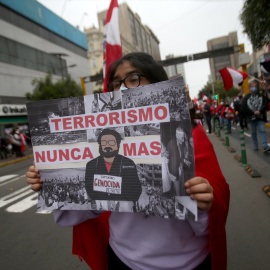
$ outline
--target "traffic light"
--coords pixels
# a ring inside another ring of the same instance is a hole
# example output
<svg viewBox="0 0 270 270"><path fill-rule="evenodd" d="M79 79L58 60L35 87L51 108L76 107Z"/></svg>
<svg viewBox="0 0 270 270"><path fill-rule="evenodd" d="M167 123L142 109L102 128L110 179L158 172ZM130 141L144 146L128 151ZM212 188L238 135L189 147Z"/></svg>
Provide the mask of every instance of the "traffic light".
<svg viewBox="0 0 270 270"><path fill-rule="evenodd" d="M215 101L216 99L219 105L220 101L219 93L215 95Z"/></svg>
<svg viewBox="0 0 270 270"><path fill-rule="evenodd" d="M86 89L84 79L84 77L82 77L80 78L81 82L81 86L84 92L84 95L86 95Z"/></svg>
<svg viewBox="0 0 270 270"><path fill-rule="evenodd" d="M240 48L240 52L243 53L245 52L245 47L243 43L239 45Z"/></svg>

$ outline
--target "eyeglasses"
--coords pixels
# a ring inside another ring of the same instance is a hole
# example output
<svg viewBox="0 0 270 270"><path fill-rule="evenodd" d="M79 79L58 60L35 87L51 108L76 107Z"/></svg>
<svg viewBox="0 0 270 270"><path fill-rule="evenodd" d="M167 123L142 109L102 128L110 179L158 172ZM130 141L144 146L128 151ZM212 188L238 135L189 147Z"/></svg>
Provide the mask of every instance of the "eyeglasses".
<svg viewBox="0 0 270 270"><path fill-rule="evenodd" d="M101 146L106 146L108 144L110 146L115 146L116 145L116 141L114 140L108 140L110 141L105 140L101 140Z"/></svg>
<svg viewBox="0 0 270 270"><path fill-rule="evenodd" d="M125 87L129 88L133 88L139 86L140 84L141 77L145 77L144 75L138 74L130 74L122 80L115 80L110 82L107 86L108 90L111 91L117 91L119 90L122 83L124 83Z"/></svg>

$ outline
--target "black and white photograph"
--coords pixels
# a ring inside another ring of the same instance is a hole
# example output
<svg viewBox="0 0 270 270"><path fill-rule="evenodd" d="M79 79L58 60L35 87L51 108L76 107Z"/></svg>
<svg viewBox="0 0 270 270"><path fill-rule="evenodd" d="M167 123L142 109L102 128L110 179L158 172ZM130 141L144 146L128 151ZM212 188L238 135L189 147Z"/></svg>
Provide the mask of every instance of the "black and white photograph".
<svg viewBox="0 0 270 270"><path fill-rule="evenodd" d="M49 120L55 117L61 117L68 116L85 114L84 101L84 97L73 97L69 98L51 100L47 100L36 102L27 102L27 108L31 138L33 146L48 145L56 145L70 143L85 142L87 141L86 134L86 130L81 130L65 132L57 133L51 133L50 130Z"/></svg>
<svg viewBox="0 0 270 270"><path fill-rule="evenodd" d="M175 215L177 219L181 219L182 220L186 219L194 221L197 221L197 214L196 204L192 204L191 205L189 196L176 196L175 199Z"/></svg>
<svg viewBox="0 0 270 270"><path fill-rule="evenodd" d="M34 154L36 165L40 170L41 177L44 181L43 188L39 194L38 211L55 209L68 210L98 210L141 213L166 218L190 219L197 220L196 201L191 200L187 193L184 185L186 181L195 176L195 170L193 144L190 118L185 93L185 87L181 76L170 80L154 84L121 91L90 95L78 98L74 98L35 102L31 102L28 106L28 111L32 137L34 137ZM51 150L59 154L51 167L52 162L42 162L47 159L51 161ZM46 146L45 150L39 146Z"/></svg>
<svg viewBox="0 0 270 270"><path fill-rule="evenodd" d="M161 133L162 167L163 165L162 171L163 191L168 197L175 196L187 196L185 186L184 187L185 182L195 176L195 167L193 145L192 133L189 127L189 120L184 120L182 121L173 121L166 123L161 123Z"/></svg>
<svg viewBox="0 0 270 270"><path fill-rule="evenodd" d="M173 195L171 198L164 196L162 178L162 164L137 164L137 168L138 174L142 187L142 191L141 195L137 204L137 211L144 214L149 215L162 217L167 218L171 218L175 217L175 209Z"/></svg>
<svg viewBox="0 0 270 270"><path fill-rule="evenodd" d="M118 110L122 108L121 105L121 93L119 92L110 92L108 93L101 93L92 95L88 95L84 96L85 115L86 114L90 114L109 111ZM88 129L87 132L87 141L90 142L96 142L98 136L102 129ZM115 129L120 133L121 133L123 138L124 138L124 131L123 127L119 127Z"/></svg>
<svg viewBox="0 0 270 270"><path fill-rule="evenodd" d="M168 81L159 82L157 88L155 83L150 85L137 87L129 89L122 91L122 97L123 109L130 108L141 107L158 104L168 103L170 112L170 117L171 121L181 121L185 119L189 119L189 114L188 105L186 99L185 91L179 91L179 89L184 89L185 85L182 77L178 77L172 79ZM145 86L148 89L145 92Z"/></svg>
<svg viewBox="0 0 270 270"><path fill-rule="evenodd" d="M91 206L91 202L88 198L85 188L85 168L66 168L64 169L50 169L40 170L40 174L43 180L43 186L39 193L37 210L56 210L54 209L63 210L71 210L69 209L77 210L75 209L86 210L93 209L93 206Z"/></svg>

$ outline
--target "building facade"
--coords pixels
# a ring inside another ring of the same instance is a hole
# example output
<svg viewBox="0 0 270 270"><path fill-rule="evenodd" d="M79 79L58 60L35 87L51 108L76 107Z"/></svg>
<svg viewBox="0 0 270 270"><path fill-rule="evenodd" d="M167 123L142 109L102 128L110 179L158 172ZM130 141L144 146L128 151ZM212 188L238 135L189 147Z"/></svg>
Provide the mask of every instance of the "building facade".
<svg viewBox="0 0 270 270"><path fill-rule="evenodd" d="M25 104L27 100L25 96L27 92L32 92L34 87L31 82L35 79L44 78L49 70L54 81L64 78L69 74L76 82L80 84L80 77L91 75L89 63L87 56L88 47L86 35L43 6L35 0L22 0L18 1L0 0L0 81L1 85L0 100L0 131L2 136L8 128L17 125L27 125L28 121L27 117ZM88 94L92 93L92 88L89 83L86 90Z"/></svg>
<svg viewBox="0 0 270 270"><path fill-rule="evenodd" d="M247 66L247 70L248 74L252 75L252 76L256 75L260 77L261 75L260 63L267 59L270 59L270 45L264 45L260 50L253 52L252 53L250 57L250 62ZM256 63L256 67L254 70L254 59ZM258 74L253 74L256 73Z"/></svg>
<svg viewBox="0 0 270 270"><path fill-rule="evenodd" d="M183 77L184 81L185 82L186 82L186 78L184 66L184 63L181 63L181 64L166 66L163 68L165 69L168 76L170 78L176 75L181 75ZM172 55L165 56L166 60L171 58L175 58L174 55L170 54ZM179 55L175 57L179 57L182 55Z"/></svg>
<svg viewBox="0 0 270 270"><path fill-rule="evenodd" d="M103 76L103 44L104 36L103 32L102 32L94 26L93 27L85 29L84 30L85 35L86 33L88 44L88 57L92 75L102 74ZM93 87L94 91L97 91L102 92L103 90L103 80L93 82Z"/></svg>
<svg viewBox="0 0 270 270"><path fill-rule="evenodd" d="M161 60L160 52L159 47L159 40L150 28L142 23L139 15L133 12L126 3L124 3L119 5L119 27L121 38L122 44L122 48L123 56L131 52L145 52L151 54L157 61ZM89 49L88 54L90 64L92 73L94 75L98 74L103 68L103 57L104 25L106 20L107 10L97 13L99 25L99 29L96 29L94 26L90 28L84 30L87 36ZM99 84L94 83L94 89L99 90L102 86L98 83Z"/></svg>
<svg viewBox="0 0 270 270"><path fill-rule="evenodd" d="M144 52L151 54L157 61L161 60L159 46L159 41L151 29L147 26L142 24L141 20L138 14L133 12L126 3L122 3L124 4L119 5L119 27L122 43L122 50L124 55L128 53L137 51ZM99 27L100 31L103 32L106 19L107 10L98 13L98 17Z"/></svg>
<svg viewBox="0 0 270 270"><path fill-rule="evenodd" d="M238 69L239 64L238 63L238 53L227 55L211 58L209 59L211 75L212 77L212 81L222 80L222 79L218 70L219 70L225 67L231 67L235 69ZM207 41L207 47L208 51L209 51L233 46L238 45L237 31L229 33L227 36L224 36L213 39Z"/></svg>

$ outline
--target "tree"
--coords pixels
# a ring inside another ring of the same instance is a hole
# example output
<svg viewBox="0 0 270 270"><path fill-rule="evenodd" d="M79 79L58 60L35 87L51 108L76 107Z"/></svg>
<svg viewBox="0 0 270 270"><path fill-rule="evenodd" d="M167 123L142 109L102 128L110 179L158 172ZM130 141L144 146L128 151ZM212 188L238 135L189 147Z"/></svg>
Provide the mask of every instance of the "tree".
<svg viewBox="0 0 270 270"><path fill-rule="evenodd" d="M215 94L219 94L221 100L222 99L226 100L224 99L232 98L236 96L240 93L240 89L233 87L228 91L225 90L223 83L224 82L220 80L214 82L214 90ZM210 83L208 82L199 92L199 99L203 99L202 98L203 93L205 95L210 99L213 94L212 87L212 83Z"/></svg>
<svg viewBox="0 0 270 270"><path fill-rule="evenodd" d="M243 8L240 17L241 22L244 28L244 31L248 36L253 46L257 49L259 49L265 45L270 45L270 0L245 0Z"/></svg>
<svg viewBox="0 0 270 270"><path fill-rule="evenodd" d="M26 98L31 101L44 100L62 98L74 97L79 96L83 96L84 94L83 90L80 85L78 85L73 79L72 80L70 75L68 75L66 79L62 80L59 80L55 83L53 83L51 73L49 72L44 79L35 79L31 82L34 87L33 93L26 93Z"/></svg>
<svg viewBox="0 0 270 270"><path fill-rule="evenodd" d="M103 91L103 80L104 79L93 82L97 85L95 86L100 86L98 89L93 91L94 94L102 93ZM103 67L99 72L94 75L99 75L103 76Z"/></svg>

